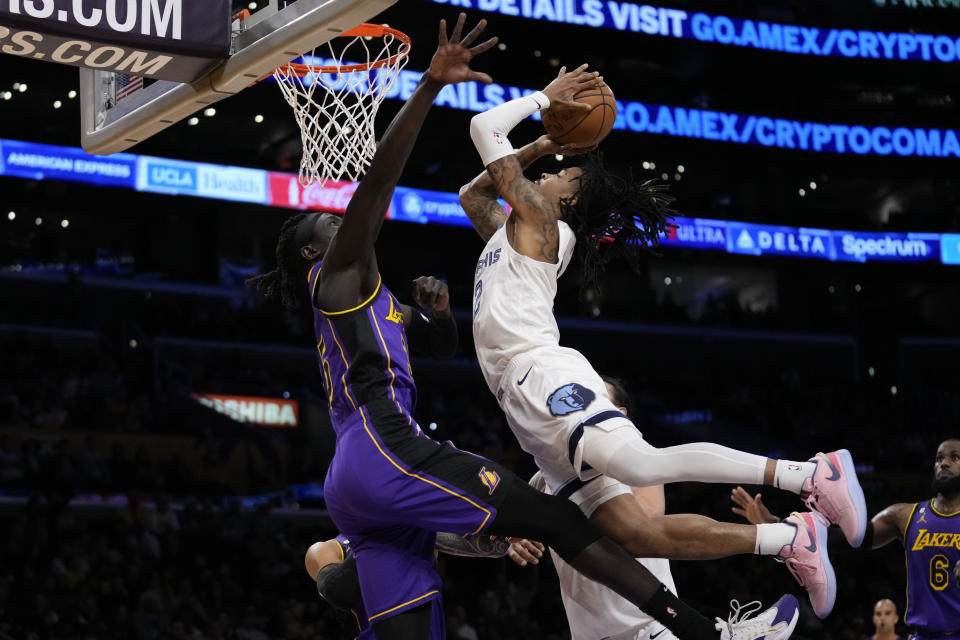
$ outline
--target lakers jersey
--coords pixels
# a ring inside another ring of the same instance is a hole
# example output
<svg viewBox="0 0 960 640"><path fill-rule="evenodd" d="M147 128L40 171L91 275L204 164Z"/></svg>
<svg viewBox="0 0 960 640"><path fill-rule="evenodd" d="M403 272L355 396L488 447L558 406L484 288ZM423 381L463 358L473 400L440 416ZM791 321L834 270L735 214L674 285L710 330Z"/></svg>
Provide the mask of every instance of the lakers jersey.
<svg viewBox="0 0 960 640"><path fill-rule="evenodd" d="M960 585L956 584L954 568L960 560L960 511L948 514L936 511L932 500L915 505L910 517L905 534L905 543L907 570L907 605L905 621L907 625L917 628L921 635L960 634Z"/></svg>
<svg viewBox="0 0 960 640"><path fill-rule="evenodd" d="M557 280L569 264L575 243L574 234L565 222L559 220L559 260L557 264L539 261L517 252L511 247L506 234L507 225L502 225L489 240L476 266L473 306L473 333L478 360L487 384L493 393L497 392L502 374L513 357L534 348L559 345L559 331L553 312L554 299L557 292Z"/></svg>
<svg viewBox="0 0 960 640"><path fill-rule="evenodd" d="M400 411L413 423L412 416L416 401L416 389L413 379L400 304L379 279L374 293L360 305L349 310L331 312L323 311L316 306L314 294L319 278L321 266L318 262L310 269L308 278L309 292L314 314L314 324L319 360L332 423L337 435L349 416L372 399L386 399L395 403Z"/></svg>
<svg viewBox="0 0 960 640"><path fill-rule="evenodd" d="M358 597L349 612L357 628L357 640L372 640L374 637L368 620L365 611L362 599ZM344 534L339 534L335 539L340 548L341 556L341 562L345 560L352 550L350 540Z"/></svg>

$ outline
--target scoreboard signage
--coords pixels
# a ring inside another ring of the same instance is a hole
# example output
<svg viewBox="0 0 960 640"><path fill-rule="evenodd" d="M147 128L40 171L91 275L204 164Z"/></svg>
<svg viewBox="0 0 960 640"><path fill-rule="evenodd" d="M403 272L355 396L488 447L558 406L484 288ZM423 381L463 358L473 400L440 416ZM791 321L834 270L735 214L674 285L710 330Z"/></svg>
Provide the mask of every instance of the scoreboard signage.
<svg viewBox="0 0 960 640"><path fill-rule="evenodd" d="M230 41L230 0L0 0L0 52L7 54L77 66L181 82L191 82L210 70L228 54Z"/></svg>

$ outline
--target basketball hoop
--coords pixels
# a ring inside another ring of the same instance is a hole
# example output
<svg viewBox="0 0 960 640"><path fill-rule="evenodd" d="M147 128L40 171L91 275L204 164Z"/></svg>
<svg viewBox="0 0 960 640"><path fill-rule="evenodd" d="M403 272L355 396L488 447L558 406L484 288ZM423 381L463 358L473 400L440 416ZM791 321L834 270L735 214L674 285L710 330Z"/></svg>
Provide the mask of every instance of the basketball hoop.
<svg viewBox="0 0 960 640"><path fill-rule="evenodd" d="M301 132L303 151L299 174L300 185L341 179L358 180L370 163L376 149L374 125L377 111L382 101L390 92L402 68L406 65L411 45L410 37L398 30L385 26L363 23L335 38L342 44L349 37L338 53L334 51L333 41L326 43L331 59L324 64L288 63L275 70L274 75L288 104L292 107ZM309 59L316 60L318 50L314 50ZM370 46L373 39L381 39L377 46Z"/></svg>

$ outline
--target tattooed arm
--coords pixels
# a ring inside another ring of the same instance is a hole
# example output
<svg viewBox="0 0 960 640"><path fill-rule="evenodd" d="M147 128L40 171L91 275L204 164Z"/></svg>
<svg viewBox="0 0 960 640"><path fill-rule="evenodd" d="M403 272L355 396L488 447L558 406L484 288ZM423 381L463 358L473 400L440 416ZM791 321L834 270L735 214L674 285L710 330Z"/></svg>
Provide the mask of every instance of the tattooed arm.
<svg viewBox="0 0 960 640"><path fill-rule="evenodd" d="M492 234L507 220L507 214L498 199L500 196L492 178L486 170L461 188L459 193L460 203L481 239L487 242ZM524 170L538 159L551 154L562 153L566 149L545 135L537 140L524 146L516 152L518 162Z"/></svg>
<svg viewBox="0 0 960 640"><path fill-rule="evenodd" d="M522 172L536 148L525 147L519 154L513 150L506 136L521 119L545 107L582 110L588 106L572 99L581 90L599 85L602 80L596 72L586 72L586 63L569 73L562 67L557 77L543 91L507 102L474 117L471 121L471 136L485 166L492 186L513 208L515 214L506 219L508 240L515 250L536 260L552 263L557 263L559 248L559 201L554 192L548 198L541 186L525 178ZM489 238L506 215L501 208L492 206L495 195L483 179L479 178L462 190L468 193L464 206L482 237ZM477 199L471 200L470 195L476 195Z"/></svg>
<svg viewBox="0 0 960 640"><path fill-rule="evenodd" d="M507 221L507 236L512 246L517 252L539 261L557 263L559 249L558 204L548 200L536 184L524 177L522 168L516 155L510 155L495 161L487 167L487 171L497 190L513 208L513 214Z"/></svg>

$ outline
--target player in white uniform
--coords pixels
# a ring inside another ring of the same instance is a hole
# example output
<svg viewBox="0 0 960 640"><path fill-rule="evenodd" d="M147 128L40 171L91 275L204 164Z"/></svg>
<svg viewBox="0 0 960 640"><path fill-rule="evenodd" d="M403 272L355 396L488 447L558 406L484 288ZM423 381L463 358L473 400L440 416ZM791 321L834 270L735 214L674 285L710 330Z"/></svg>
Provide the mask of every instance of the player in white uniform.
<svg viewBox="0 0 960 640"><path fill-rule="evenodd" d="M581 576L552 550L551 554L557 573L572 640L650 640L676 640L675 636L658 622L606 587ZM662 485L632 489L630 493L643 510L652 515L663 515L665 510L664 489ZM671 593L677 593L670 569L669 560L661 558L637 558ZM523 540L512 542L508 553L518 563L537 562L543 548L539 543ZM610 398L622 413L630 417L629 395L620 381L604 376L605 387ZM529 482L540 491L547 490L542 473L538 472ZM599 504L581 505L588 518Z"/></svg>
<svg viewBox="0 0 960 640"><path fill-rule="evenodd" d="M587 108L572 100L577 91L599 85L600 79L583 66L568 74L565 69L541 92L510 101L472 118L471 135L487 170L461 189L461 203L486 245L476 267L473 308L475 346L483 374L522 447L534 457L549 487L558 495L566 495L582 507L587 501L599 504L591 519L606 533L635 556L701 559L746 553L778 556L808 591L814 610L823 618L833 609L837 585L825 546L827 522L839 525L852 546L860 546L866 523L866 506L848 451L819 454L806 462L773 460L704 442L659 449L648 444L629 420L611 403L602 381L582 354L559 345L559 331L552 310L558 279L569 264L579 239L589 278L613 254L637 260L636 251L655 242L667 227L669 198L658 187L616 177L605 169L596 153L586 156L585 166L566 169L533 182L525 178L522 170L542 155L577 152L544 137L516 152L506 136L520 120L552 104L559 108ZM694 515L646 516L623 491L624 486L644 486L681 481L768 484L800 494L815 513L795 514L782 523L743 528ZM501 195L514 209L509 217L496 200Z"/></svg>

